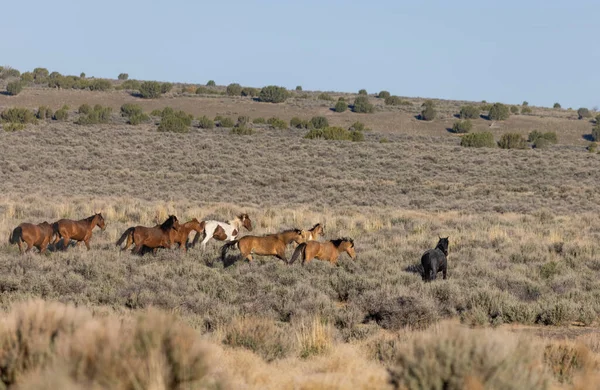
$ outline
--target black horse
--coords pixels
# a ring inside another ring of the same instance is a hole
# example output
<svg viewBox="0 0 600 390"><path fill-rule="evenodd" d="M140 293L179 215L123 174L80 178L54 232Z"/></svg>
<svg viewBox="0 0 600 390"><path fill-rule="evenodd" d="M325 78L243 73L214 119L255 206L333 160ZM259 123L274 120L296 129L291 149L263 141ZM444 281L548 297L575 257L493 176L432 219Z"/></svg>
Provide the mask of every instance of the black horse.
<svg viewBox="0 0 600 390"><path fill-rule="evenodd" d="M424 281L431 280L435 280L438 272L442 271L444 280L447 276L447 260L449 241L449 237L443 238L440 237L438 242L435 248L427 250L422 256L421 263L424 271L422 276Z"/></svg>

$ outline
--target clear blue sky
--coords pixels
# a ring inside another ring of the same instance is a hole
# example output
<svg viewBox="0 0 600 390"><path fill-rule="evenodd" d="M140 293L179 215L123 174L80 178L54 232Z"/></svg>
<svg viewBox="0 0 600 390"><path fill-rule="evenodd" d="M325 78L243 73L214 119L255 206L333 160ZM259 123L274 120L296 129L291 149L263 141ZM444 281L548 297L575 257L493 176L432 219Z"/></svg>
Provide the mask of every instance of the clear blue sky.
<svg viewBox="0 0 600 390"><path fill-rule="evenodd" d="M307 90L357 91L363 87L371 93L384 89L402 96L497 101L549 106L558 100L565 108L592 107L600 105L600 52L598 45L600 34L600 0L559 1L555 0L455 1L352 1L315 0L289 1L216 0L210 1L174 0L169 1L113 0L95 1L77 0L28 0L3 3L0 47L1 63L23 71L41 66L67 74L85 72L88 76L116 78L118 73L127 72L131 78L200 83L213 79L219 84L237 83L257 87L274 84L292 88L300 84Z"/></svg>

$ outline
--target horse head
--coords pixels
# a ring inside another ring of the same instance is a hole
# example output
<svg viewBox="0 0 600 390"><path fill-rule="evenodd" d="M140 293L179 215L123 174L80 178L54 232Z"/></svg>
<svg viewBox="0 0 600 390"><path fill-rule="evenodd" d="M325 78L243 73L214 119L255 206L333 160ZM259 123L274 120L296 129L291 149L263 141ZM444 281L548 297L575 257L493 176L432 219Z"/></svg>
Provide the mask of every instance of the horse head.
<svg viewBox="0 0 600 390"><path fill-rule="evenodd" d="M449 236L445 238L438 236L439 240L436 246L436 248L441 250L444 254L444 255L448 256L449 238Z"/></svg>
<svg viewBox="0 0 600 390"><path fill-rule="evenodd" d="M160 228L164 231L171 229L178 231L180 226L177 217L174 215L169 215L169 217L160 226Z"/></svg>
<svg viewBox="0 0 600 390"><path fill-rule="evenodd" d="M253 230L252 222L249 217L247 213L244 213L238 216L238 218L242 224L249 232Z"/></svg>
<svg viewBox="0 0 600 390"><path fill-rule="evenodd" d="M318 235L323 236L325 235L324 230L324 225L320 224L322 223L317 223L313 228Z"/></svg>
<svg viewBox="0 0 600 390"><path fill-rule="evenodd" d="M96 226L100 227L103 232L106 228L104 217L102 216L101 212L95 214L94 219L96 220L94 226Z"/></svg>
<svg viewBox="0 0 600 390"><path fill-rule="evenodd" d="M291 236L291 240L289 242L293 241L299 244L306 242L306 239L304 235L302 230L298 229L292 229L288 231L287 232L292 235Z"/></svg>
<svg viewBox="0 0 600 390"><path fill-rule="evenodd" d="M336 240L331 240L331 241L337 248L339 252L346 252L353 259L357 258L356 257L355 247L353 239L344 237Z"/></svg>

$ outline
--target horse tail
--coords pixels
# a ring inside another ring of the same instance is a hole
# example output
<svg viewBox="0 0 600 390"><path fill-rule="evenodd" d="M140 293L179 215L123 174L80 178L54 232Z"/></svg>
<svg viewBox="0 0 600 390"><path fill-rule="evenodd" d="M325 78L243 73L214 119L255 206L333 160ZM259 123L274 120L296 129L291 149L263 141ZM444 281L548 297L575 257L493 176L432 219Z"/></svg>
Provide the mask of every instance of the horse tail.
<svg viewBox="0 0 600 390"><path fill-rule="evenodd" d="M298 258L301 254L304 259L305 255L305 252L307 244L306 243L302 243L298 245L293 254L291 260L290 258L289 264L293 264L297 258Z"/></svg>
<svg viewBox="0 0 600 390"><path fill-rule="evenodd" d="M15 228L9 236L9 244L16 244L22 241L22 228L19 226Z"/></svg>
<svg viewBox="0 0 600 390"><path fill-rule="evenodd" d="M136 227L130 227L125 231L116 243L116 246L120 246L127 238L131 233L132 235Z"/></svg>
<svg viewBox="0 0 600 390"><path fill-rule="evenodd" d="M237 246L239 240L233 240L235 241L231 241L223 245L223 246L221 249L221 261L224 261L227 253L231 248Z"/></svg>
<svg viewBox="0 0 600 390"><path fill-rule="evenodd" d="M206 233L204 229L203 228L202 233L198 232L197 231L191 244L192 249L194 247L195 247L200 238L201 235L205 235Z"/></svg>

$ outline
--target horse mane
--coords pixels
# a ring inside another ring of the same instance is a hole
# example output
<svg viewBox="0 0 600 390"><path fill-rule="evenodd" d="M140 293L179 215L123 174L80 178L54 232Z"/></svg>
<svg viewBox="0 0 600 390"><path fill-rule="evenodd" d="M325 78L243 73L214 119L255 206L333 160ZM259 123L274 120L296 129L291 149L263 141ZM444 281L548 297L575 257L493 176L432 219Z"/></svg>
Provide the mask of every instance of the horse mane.
<svg viewBox="0 0 600 390"><path fill-rule="evenodd" d="M172 228L174 224L177 219L174 215L170 215L167 220L166 220L160 225L160 229L163 230L167 230Z"/></svg>
<svg viewBox="0 0 600 390"><path fill-rule="evenodd" d="M315 229L322 224L320 223L315 224L310 230L309 228L309 231L313 231Z"/></svg>
<svg viewBox="0 0 600 390"><path fill-rule="evenodd" d="M342 242L349 242L353 245L351 246L354 247L354 243L353 239L344 237L336 239L330 241L334 246L338 247L340 246Z"/></svg>
<svg viewBox="0 0 600 390"><path fill-rule="evenodd" d="M302 230L301 229L293 228L292 229L288 229L281 232L280 234L291 232L294 232L298 234L302 234Z"/></svg>

